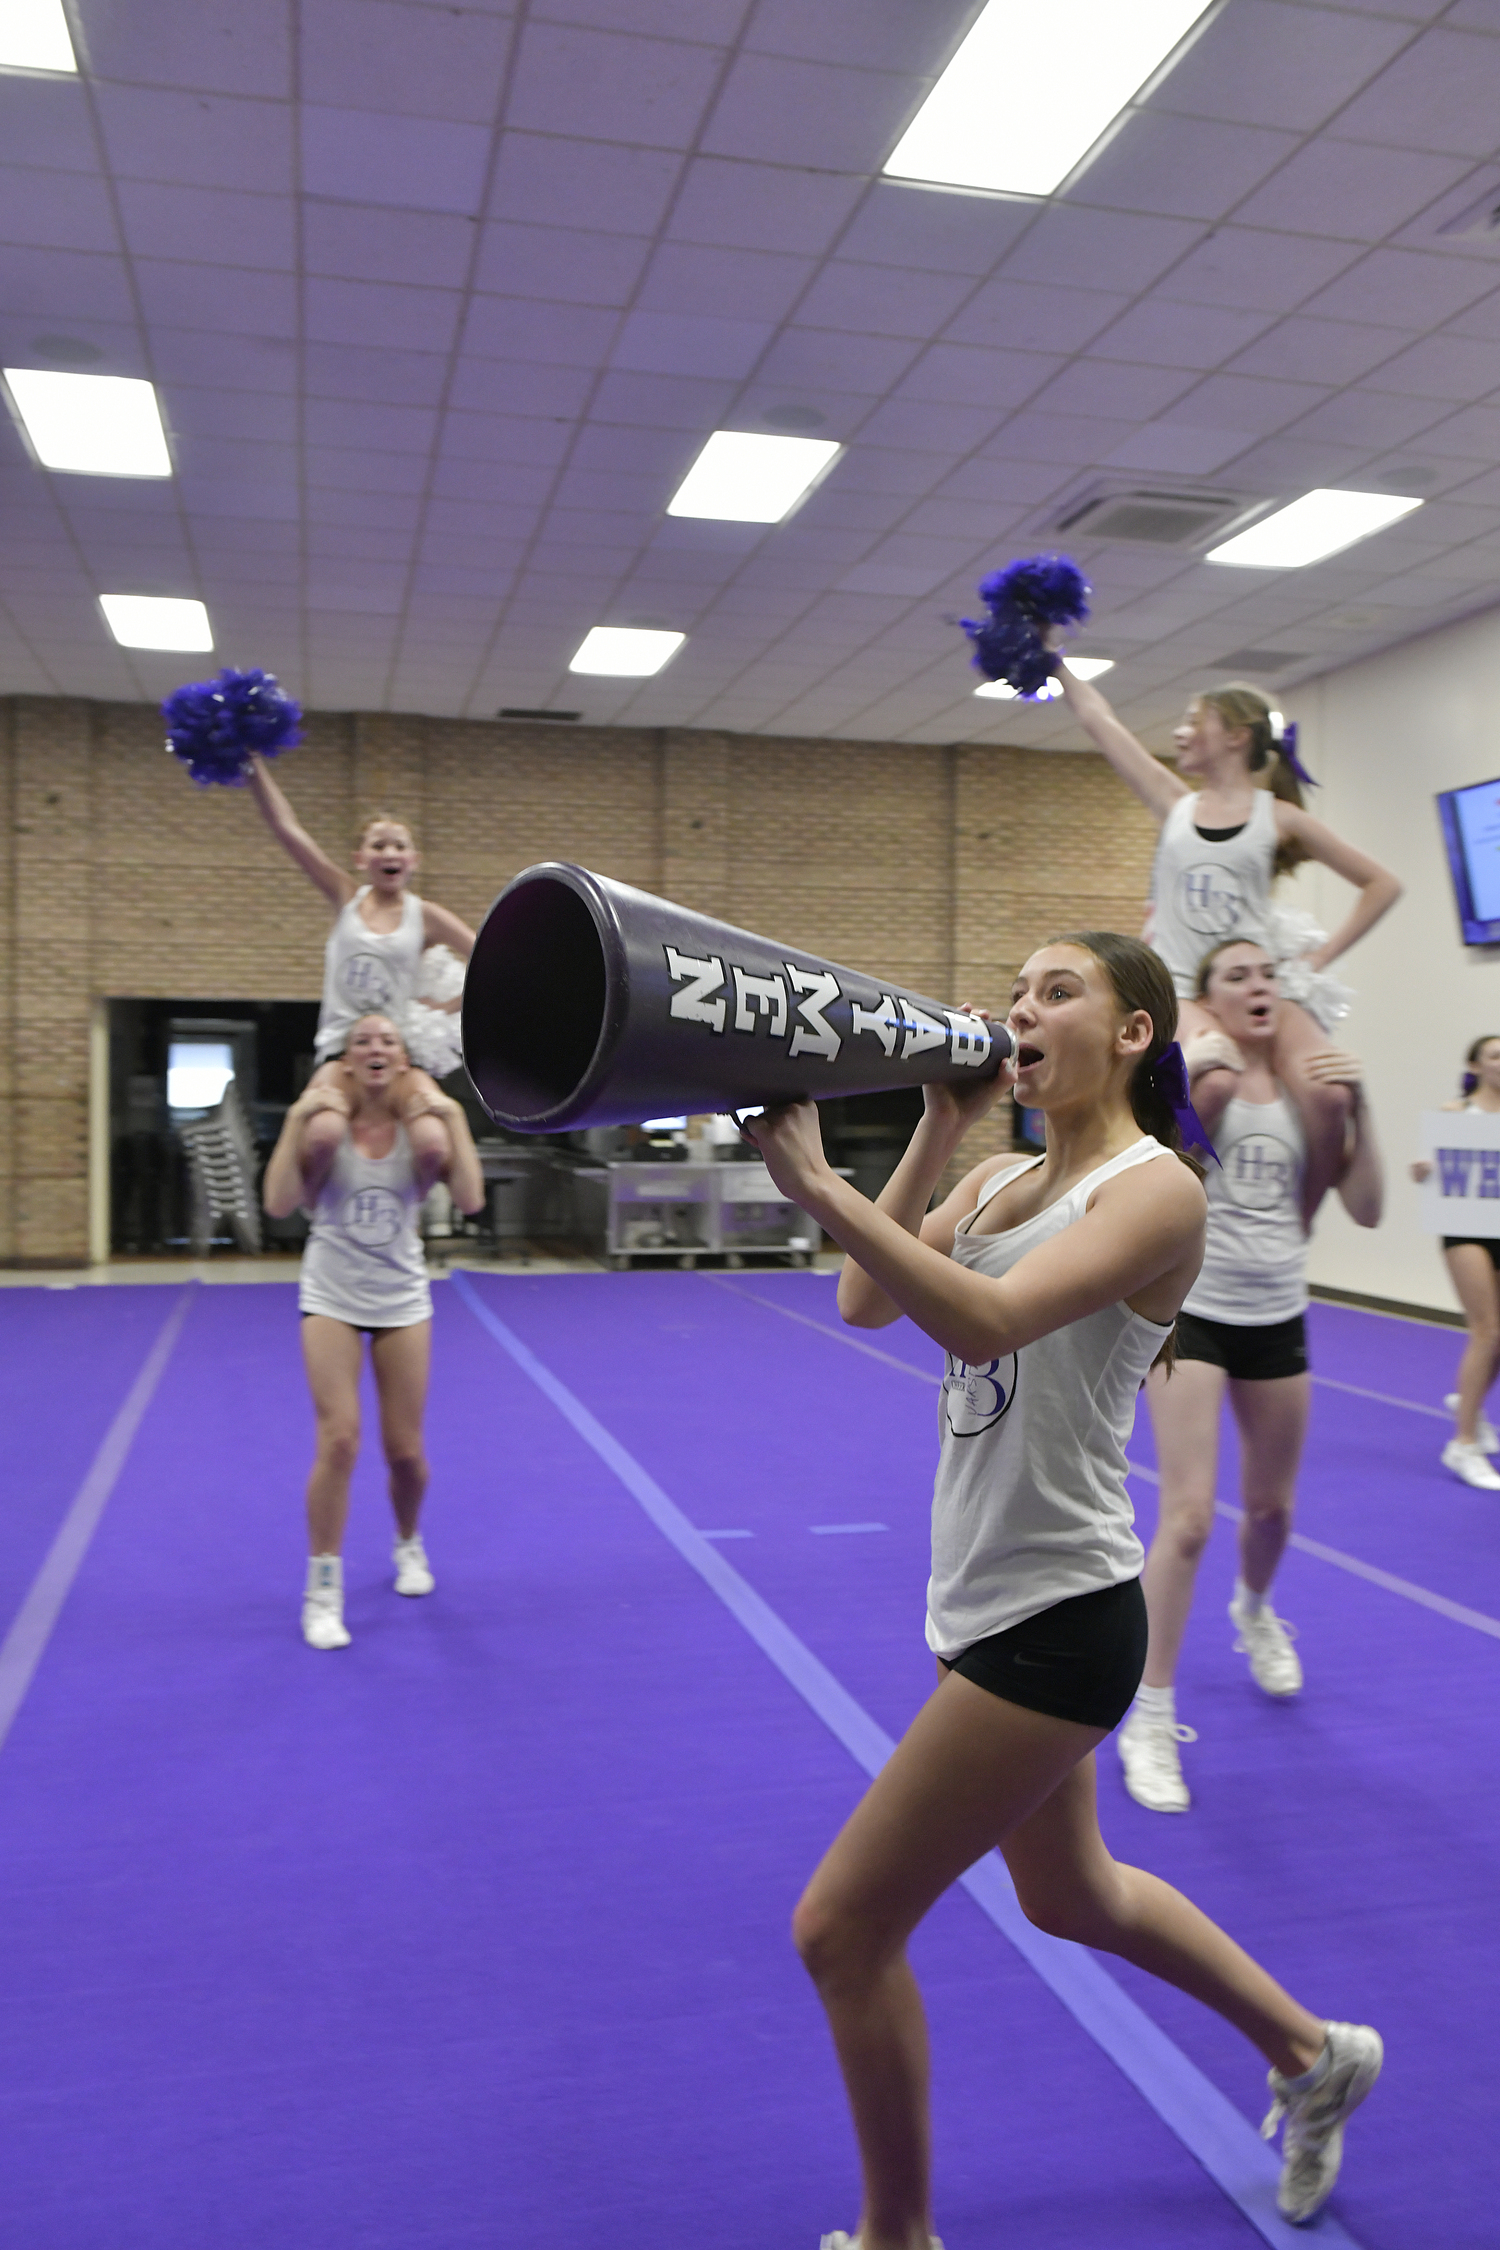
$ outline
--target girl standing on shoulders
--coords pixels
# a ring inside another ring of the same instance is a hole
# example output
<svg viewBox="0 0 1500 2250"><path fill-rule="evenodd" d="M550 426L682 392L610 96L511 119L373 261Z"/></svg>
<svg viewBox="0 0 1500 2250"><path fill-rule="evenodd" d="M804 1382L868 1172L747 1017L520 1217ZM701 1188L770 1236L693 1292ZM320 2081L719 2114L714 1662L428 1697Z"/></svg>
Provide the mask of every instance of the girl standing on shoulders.
<svg viewBox="0 0 1500 2250"><path fill-rule="evenodd" d="M1143 1576L1150 1635L1142 1684L1116 1742L1128 1793L1149 1810L1180 1813L1190 1805L1177 1745L1197 1737L1177 1722L1174 1680L1200 1560L1213 1527L1222 1408L1226 1394L1239 1431L1241 1488L1240 1565L1229 1614L1257 1685L1273 1698L1294 1695L1304 1680L1289 1628L1270 1604L1270 1587L1291 1531L1297 1474L1311 1403L1305 1328L1307 1236L1302 1220L1303 1128L1271 1065L1282 1012L1275 963L1259 943L1231 939L1204 956L1196 996L1217 1027L1186 1050L1194 1103L1221 1159L1207 1174L1208 1220L1204 1262L1178 1316L1175 1367L1155 1369L1146 1384L1160 1475L1158 1520ZM1306 1058L1313 1083L1346 1087L1354 1105L1337 1192L1357 1224L1372 1228L1382 1215L1383 1175L1354 1056L1329 1048Z"/></svg>
<svg viewBox="0 0 1500 2250"><path fill-rule="evenodd" d="M1177 1001L1162 961L1137 940L1086 931L1042 947L1019 973L1009 1015L1015 1062L973 1090L931 1085L908 1151L874 1206L828 1167L814 1103L775 1108L745 1125L777 1184L846 1248L839 1309L853 1326L881 1327L905 1313L946 1350L926 1636L939 1661L940 1683L823 1860L796 1911L795 1937L827 2011L854 2115L865 2184L857 2250L926 2250L932 2238L926 2027L906 1941L939 1897L990 1849L1003 1852L1027 1916L1054 1934L1118 1954L1216 2009L1268 2059L1275 2122L1286 2117L1280 2208L1306 2219L1327 2199L1339 2169L1343 2122L1375 2083L1382 2057L1376 2032L1315 2017L1170 1885L1112 1860L1096 1824L1094 1753L1127 1710L1145 1658L1146 1624L1123 1452L1141 1380L1164 1350L1202 1257L1206 1201L1195 1169L1179 1161ZM926 1205L965 1132L1008 1087L1046 1117L1045 1157L985 1159L929 1214ZM833 2233L824 2250L851 2250L851 2237Z"/></svg>
<svg viewBox="0 0 1500 2250"><path fill-rule="evenodd" d="M1500 1437L1484 1411L1484 1401L1500 1370L1500 1238L1496 1237L1443 1237L1441 1247L1465 1316L1468 1338L1459 1366L1457 1391L1444 1399L1445 1408L1456 1417L1456 1431L1439 1456L1444 1466L1470 1486L1486 1490L1500 1490L1500 1478L1488 1457L1500 1452ZM1442 1105L1445 1110L1500 1114L1500 1037L1488 1035L1474 1041L1468 1050L1460 1100ZM1411 1165L1411 1177L1420 1183L1430 1175L1431 1162L1421 1158Z"/></svg>
<svg viewBox="0 0 1500 2250"><path fill-rule="evenodd" d="M343 1619L342 1543L360 1434L361 1336L368 1336L397 1533L394 1551L397 1592L415 1596L433 1592L434 1582L418 1527L429 1474L422 1434L430 1355L431 1296L415 1214L437 1179L445 1179L460 1210L476 1211L485 1197L479 1162L461 1106L437 1091L420 1152L402 1119L411 1073L399 1032L388 1017L371 1014L350 1024L344 1059L311 1085L289 1111L262 1184L266 1209L277 1218L305 1206L313 1217L299 1287L303 1353L317 1424L316 1455L306 1490L310 1556L302 1616L303 1637L315 1649L342 1648L351 1638Z"/></svg>
<svg viewBox="0 0 1500 2250"><path fill-rule="evenodd" d="M1292 730L1281 730L1268 700L1251 686L1236 684L1198 695L1175 731L1177 772L1161 765L1125 727L1096 687L1077 678L1063 662L1057 675L1069 706L1096 746L1159 822L1150 941L1170 968L1180 1001L1184 1040L1212 1028L1195 997L1197 963L1215 940L1243 937L1263 945L1278 963L1283 1003L1274 1056L1276 1075L1298 1111L1306 1140L1302 1217L1308 1222L1342 1167L1352 1106L1348 1087L1319 1081L1307 1068L1309 1056L1325 1047L1330 1026L1347 1012L1348 990L1327 974L1328 966L1374 926L1402 894L1398 879L1304 810ZM1345 921L1327 938L1294 910L1274 905L1272 882L1310 858L1328 866L1358 889Z"/></svg>

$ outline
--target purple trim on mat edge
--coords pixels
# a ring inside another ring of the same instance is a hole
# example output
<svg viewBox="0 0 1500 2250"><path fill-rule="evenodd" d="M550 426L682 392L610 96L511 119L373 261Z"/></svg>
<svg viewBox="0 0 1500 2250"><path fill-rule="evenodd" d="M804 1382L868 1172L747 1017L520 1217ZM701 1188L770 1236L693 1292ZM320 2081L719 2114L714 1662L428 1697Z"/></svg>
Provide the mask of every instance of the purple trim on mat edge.
<svg viewBox="0 0 1500 2250"><path fill-rule="evenodd" d="M1295 2250L1307 2240L1274 2207L1280 2164L1246 2119L1172 2042L1089 1953L1034 1928L1021 1911L1002 1861L991 1853L959 1879L960 1884L1273 2250ZM731 1567L619 1441L486 1304L462 1269L453 1271L453 1286L479 1322L621 1482L656 1528L700 1577L862 1768L873 1777L896 1745L754 1589ZM1352 2238L1326 2211L1320 2218L1317 2237L1326 2250L1357 2250Z"/></svg>

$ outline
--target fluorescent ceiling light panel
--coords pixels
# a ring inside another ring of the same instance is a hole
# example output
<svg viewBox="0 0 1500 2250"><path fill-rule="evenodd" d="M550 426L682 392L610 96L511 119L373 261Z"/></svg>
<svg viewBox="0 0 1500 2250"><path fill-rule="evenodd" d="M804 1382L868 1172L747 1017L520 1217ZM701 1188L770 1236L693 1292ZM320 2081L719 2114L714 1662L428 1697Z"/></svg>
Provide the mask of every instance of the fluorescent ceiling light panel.
<svg viewBox="0 0 1500 2250"><path fill-rule="evenodd" d="M1084 680L1096 678L1114 667L1115 660L1068 655L1066 659L1070 671L1077 677ZM1017 698L1019 692L1004 681L990 681L982 684L973 691L977 696L1001 700L1012 700ZM1061 688L1056 680L1048 680L1039 693L1038 700L1050 700L1061 694Z"/></svg>
<svg viewBox="0 0 1500 2250"><path fill-rule="evenodd" d="M1049 195L1061 184L1211 5L1213 0L1073 0L1066 14L1066 48L1045 71L1037 66L1046 36L1034 5L1018 0L990 0L883 168L886 175L937 185L1038 197Z"/></svg>
<svg viewBox="0 0 1500 2250"><path fill-rule="evenodd" d="M0 70L76 74L77 63L61 0L0 0Z"/></svg>
<svg viewBox="0 0 1500 2250"><path fill-rule="evenodd" d="M1206 553L1205 561L1239 567L1300 568L1330 556L1374 534L1424 504L1420 499L1320 487Z"/></svg>
<svg viewBox="0 0 1500 2250"><path fill-rule="evenodd" d="M139 379L5 368L5 381L39 462L48 469L71 473L131 477L168 477L173 473L153 384Z"/></svg>
<svg viewBox="0 0 1500 2250"><path fill-rule="evenodd" d="M186 652L211 650L215 644L205 605L197 599L106 594L99 599L114 638L122 647Z"/></svg>
<svg viewBox="0 0 1500 2250"><path fill-rule="evenodd" d="M617 678L650 677L661 671L686 638L681 632L627 628L598 627L591 629L569 663L570 672Z"/></svg>
<svg viewBox="0 0 1500 2250"><path fill-rule="evenodd" d="M716 430L709 438L666 509L671 516L764 523L781 522L827 470L842 448L837 442Z"/></svg>

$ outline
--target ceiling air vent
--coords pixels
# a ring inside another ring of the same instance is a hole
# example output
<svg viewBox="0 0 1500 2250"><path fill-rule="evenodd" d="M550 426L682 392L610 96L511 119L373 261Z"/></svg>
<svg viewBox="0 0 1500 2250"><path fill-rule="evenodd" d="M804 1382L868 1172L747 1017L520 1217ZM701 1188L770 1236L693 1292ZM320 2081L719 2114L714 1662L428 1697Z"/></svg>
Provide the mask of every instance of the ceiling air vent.
<svg viewBox="0 0 1500 2250"><path fill-rule="evenodd" d="M1118 539L1170 546L1188 546L1200 543L1246 512L1247 504L1242 496L1219 491L1140 487L1092 493L1069 504L1052 522L1053 530L1078 538Z"/></svg>
<svg viewBox="0 0 1500 2250"><path fill-rule="evenodd" d="M1239 648L1213 659L1214 668L1225 672L1273 677L1306 659L1305 653L1265 648Z"/></svg>

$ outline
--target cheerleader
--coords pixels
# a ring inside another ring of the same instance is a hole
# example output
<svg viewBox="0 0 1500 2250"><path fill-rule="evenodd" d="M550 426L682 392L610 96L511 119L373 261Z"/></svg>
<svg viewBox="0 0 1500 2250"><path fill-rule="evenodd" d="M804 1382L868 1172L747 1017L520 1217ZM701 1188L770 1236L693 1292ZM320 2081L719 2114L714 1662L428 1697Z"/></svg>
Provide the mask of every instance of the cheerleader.
<svg viewBox="0 0 1500 2250"><path fill-rule="evenodd" d="M431 1296L415 1214L432 1185L444 1178L460 1210L476 1211L485 1200L481 1169L461 1106L439 1093L420 1149L402 1119L410 1068L400 1033L390 1018L372 1013L350 1023L343 1057L291 1107L266 1171L262 1194L269 1214L282 1218L301 1205L313 1219L298 1288L303 1354L316 1417L316 1453L306 1492L310 1558L302 1614L303 1638L315 1649L343 1648L351 1639L343 1618L342 1544L360 1430L361 1336L368 1336L397 1534L394 1550L396 1592L416 1597L435 1586L418 1525L429 1474L422 1434L430 1352Z"/></svg>
<svg viewBox="0 0 1500 2250"><path fill-rule="evenodd" d="M385 1010L398 1025L420 1084L423 1073L435 1080L447 1076L462 1061L458 1019L465 963L474 949L475 933L452 912L411 892L409 882L420 862L410 827L386 814L375 815L361 826L353 856L362 883L343 871L304 830L263 757L248 759L248 786L274 838L333 906L335 916L325 948L325 973L315 1050L319 1064L341 1054L350 1025L369 1009Z"/></svg>
<svg viewBox="0 0 1500 2250"><path fill-rule="evenodd" d="M1286 2118L1280 2209L1293 2220L1312 2216L1338 2175L1344 2121L1373 2086L1382 2061L1376 2032L1315 2017L1169 1884L1111 1859L1096 1823L1094 1753L1127 1710L1145 1658L1146 1621L1123 1455L1141 1379L1165 1349L1202 1257L1206 1201L1196 1171L1176 1159L1187 1106L1172 982L1161 960L1135 939L1084 932L1043 947L1020 971L1009 1014L1015 1062L977 1089L930 1088L908 1151L875 1206L828 1167L814 1103L772 1109L745 1126L778 1186L846 1248L839 1309L854 1326L881 1327L905 1313L946 1350L926 1636L939 1661L940 1683L821 1863L796 1911L795 1938L826 2009L853 2111L865 2184L857 2250L924 2250L932 2238L926 2024L905 1948L914 1928L963 1871L998 1846L1028 1917L1052 1933L1120 1955L1219 2011L1269 2060L1273 2125ZM1046 1115L1045 1157L985 1159L930 1213L927 1205L968 1127L1013 1083L1017 1100ZM843 2232L825 2237L825 2250L853 2250Z"/></svg>
<svg viewBox="0 0 1500 2250"><path fill-rule="evenodd" d="M1197 1737L1176 1719L1174 1678L1200 1561L1213 1527L1222 1408L1227 1394L1240 1437L1239 1573L1228 1613L1256 1684L1270 1697L1294 1696L1304 1681L1290 1626L1275 1613L1269 1590L1291 1531L1297 1472L1311 1403L1305 1330L1307 1238L1301 1215L1304 1138L1300 1117L1271 1069L1280 1015L1276 964L1257 943L1231 939L1208 954L1199 968L1197 998L1218 1027L1186 1050L1194 1101L1222 1161L1208 1173L1208 1223L1204 1262L1178 1316L1175 1366L1154 1370L1146 1385L1160 1476L1158 1522L1142 1577L1150 1631L1142 1685L1116 1743L1129 1795L1149 1810L1181 1813L1190 1805L1177 1745ZM1349 1088L1353 1111L1337 1192L1358 1225L1379 1223L1383 1190L1380 1160L1353 1055L1329 1048L1306 1059L1313 1082Z"/></svg>
<svg viewBox="0 0 1500 2250"><path fill-rule="evenodd" d="M1197 966L1207 945L1234 935L1262 944L1277 962L1282 1000L1274 1069L1300 1116L1306 1141L1303 1193L1304 1223L1340 1174L1352 1111L1350 1090L1309 1072L1309 1057L1326 1047L1328 1031L1348 1010L1350 991L1327 971L1400 897L1398 879L1306 812L1299 782L1309 779L1296 760L1295 737L1256 688L1236 683L1195 697L1176 731L1177 773L1158 762L1124 726L1096 687L1077 678L1063 662L1058 674L1065 698L1096 746L1160 824L1149 941L1168 963L1180 999L1184 1040L1213 1028L1194 995ZM1310 858L1328 866L1358 890L1353 907L1329 937L1300 912L1272 903L1272 882Z"/></svg>
<svg viewBox="0 0 1500 2250"><path fill-rule="evenodd" d="M1459 1366L1457 1391L1445 1397L1445 1408L1456 1417L1455 1434L1442 1449L1441 1463L1468 1485L1485 1490L1500 1490L1500 1477L1488 1457L1500 1453L1500 1437L1484 1410L1484 1401L1500 1370L1500 1236L1492 1237L1443 1237L1441 1247L1465 1317L1467 1341ZM1460 1100L1442 1105L1445 1110L1500 1114L1500 1037L1488 1035L1475 1040L1468 1050ZM1431 1174L1431 1162L1421 1158L1411 1166L1412 1178L1420 1183Z"/></svg>

